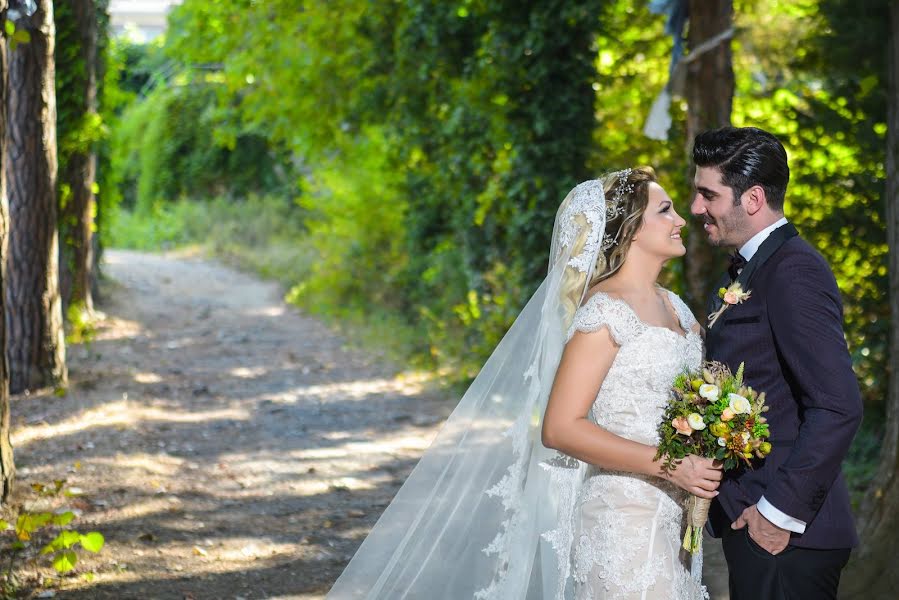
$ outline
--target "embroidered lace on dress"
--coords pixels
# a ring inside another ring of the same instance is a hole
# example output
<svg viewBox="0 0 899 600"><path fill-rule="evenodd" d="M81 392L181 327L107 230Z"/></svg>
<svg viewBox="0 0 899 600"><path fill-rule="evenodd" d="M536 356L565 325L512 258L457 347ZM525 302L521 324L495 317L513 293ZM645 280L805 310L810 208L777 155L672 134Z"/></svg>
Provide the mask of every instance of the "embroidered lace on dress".
<svg viewBox="0 0 899 600"><path fill-rule="evenodd" d="M567 520L562 518L559 528L542 535L556 550L561 568L569 568L573 581L577 600L697 600L709 598L701 582L701 554L692 558L681 549L687 493L662 479L606 470L561 458L542 465L553 473L553 481L580 490ZM684 368L698 367L702 357L701 337L692 330L696 322L686 305L674 293L666 292L684 333L643 323L626 302L598 292L577 310L568 338L577 331L594 332L606 327L620 348L592 407L590 417L600 426L620 436L654 446L658 441L656 429L666 404L671 383ZM564 589L559 589L558 600L564 598Z"/></svg>

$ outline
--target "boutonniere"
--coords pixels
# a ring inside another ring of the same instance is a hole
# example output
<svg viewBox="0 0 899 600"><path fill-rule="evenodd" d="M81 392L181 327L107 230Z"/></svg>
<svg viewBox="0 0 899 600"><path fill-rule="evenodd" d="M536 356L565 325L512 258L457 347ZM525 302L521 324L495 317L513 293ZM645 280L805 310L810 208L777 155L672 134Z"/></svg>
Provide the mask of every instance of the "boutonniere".
<svg viewBox="0 0 899 600"><path fill-rule="evenodd" d="M726 288L723 287L719 289L718 296L724 301L719 309L708 316L708 327L711 328L720 316L729 306L739 304L749 299L751 295L751 290L743 291L741 283L735 282Z"/></svg>

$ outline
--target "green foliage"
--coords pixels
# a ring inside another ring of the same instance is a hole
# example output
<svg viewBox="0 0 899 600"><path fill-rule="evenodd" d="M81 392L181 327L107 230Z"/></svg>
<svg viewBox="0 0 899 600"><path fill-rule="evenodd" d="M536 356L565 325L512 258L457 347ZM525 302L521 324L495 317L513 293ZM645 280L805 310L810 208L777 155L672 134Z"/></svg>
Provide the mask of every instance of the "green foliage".
<svg viewBox="0 0 899 600"><path fill-rule="evenodd" d="M135 94L125 89L121 83L125 69L125 50L131 46L108 38L108 14L104 11L100 11L100 39L98 43L98 59L101 65L101 75L98 82L98 99L100 119L106 126L109 133L101 140L97 147L97 190L96 199L97 213L95 223L97 230L97 238L102 246L111 233L108 218L122 200L120 160L113 161L112 132L117 132L120 126L119 116L124 107L134 100Z"/></svg>
<svg viewBox="0 0 899 600"><path fill-rule="evenodd" d="M67 345L80 344L85 344L89 345L95 338L97 331L96 320L85 308L84 304L79 302L71 302L66 310L66 323L65 321L66 332L65 341Z"/></svg>
<svg viewBox="0 0 899 600"><path fill-rule="evenodd" d="M888 252L883 201L886 103L885 58L887 1L869 0L850 6L837 2L753 0L742 7L738 23L746 29L739 42L744 51L735 53L738 91L734 104L734 124L759 126L775 133L785 142L791 163L791 181L785 213L831 264L843 295L847 338L868 408L882 413L886 390L888 322L887 271Z"/></svg>
<svg viewBox="0 0 899 600"><path fill-rule="evenodd" d="M4 23L4 29L5 37L8 41L10 51L14 51L19 44L28 43L32 40L30 34L26 29L18 29L13 21L7 19Z"/></svg>
<svg viewBox="0 0 899 600"><path fill-rule="evenodd" d="M383 319L418 332L415 348L435 364L451 367L463 378L473 374L498 341L542 275L554 211L567 190L579 180L625 166L652 164L684 215L690 196L683 99L672 104L673 125L667 143L647 140L641 130L653 100L666 82L672 42L663 31L664 17L649 14L645 2L491 3L469 0L378 3L350 0L309 4L300 12L291 1L187 0L172 11L166 40L153 47L123 46L119 85L140 95L115 126L116 169L127 206L139 206L142 214L120 213L108 240L147 247L196 241L189 218L215 226L215 249L280 278L291 290L290 299L317 313L357 321ZM880 410L886 382L888 316L883 188L885 0L845 3L834 0L741 0L735 4L737 34L733 43L737 84L733 123L761 126L779 135L787 145L793 170L786 213L831 263L844 296L847 337L869 409ZM299 201L270 204L290 207L295 236L248 234L240 223L262 224L243 212L249 204L234 199L230 213L221 197L239 197L280 185L276 193ZM664 275L666 285L681 290L683 271L676 261ZM174 199L219 196L217 200L190 203Z"/></svg>
<svg viewBox="0 0 899 600"><path fill-rule="evenodd" d="M870 411L866 415L863 423L842 465L844 474L852 503L854 508L859 509L862 505L865 494L869 493L872 480L876 474L883 443L884 425L882 416Z"/></svg>
<svg viewBox="0 0 899 600"><path fill-rule="evenodd" d="M55 57L57 118L58 201L57 223L59 232L61 270L70 273L75 271L73 246L78 244L81 215L71 209L70 204L73 188L84 184L85 174L82 167L86 158L96 152L99 144L108 134L108 130L98 109L96 99L90 100L88 91L89 83L97 85L103 57L98 53L94 67L99 73L90 74L86 56L87 50L86 42L71 3L63 3L56 6L53 14L56 33ZM104 36L98 31L97 39L91 42L99 47ZM95 9L98 16L105 11L105 1ZM100 190L94 180L91 184L95 193ZM63 298L65 304L69 298Z"/></svg>
<svg viewBox="0 0 899 600"><path fill-rule="evenodd" d="M246 149L246 136L260 136L270 153L287 152L303 176L301 204L307 211L308 241L322 256L290 296L312 310L341 314L394 311L414 327L426 327L425 349L440 362L476 368L506 329L544 271L545 253L557 202L573 184L589 175L586 166L593 126L593 33L599 1L524 8L476 2L371 3L354 0L312 4L299 11L287 0L248 5L236 0L188 1L173 10L164 52L169 59L142 89L147 95L128 109L117 129L117 155L126 204L145 212L177 198L246 193L233 174L258 182L262 177L241 165L221 166L224 152ZM243 153L264 156L263 150Z"/></svg>
<svg viewBox="0 0 899 600"><path fill-rule="evenodd" d="M0 520L0 533L12 530L13 536L9 539L5 534L0 540L0 557L9 558L4 567L0 569L0 599L6 600L19 597L19 579L18 572L22 560L36 564L41 557L48 557L50 564L57 573L62 574L73 570L78 562L77 546L86 551L99 554L105 543L104 535L96 531L83 534L69 527L76 517L72 511L34 511L18 509L14 526L5 520ZM32 484L33 491L42 498L56 497L63 493L65 480L56 480L52 486L39 483ZM56 531L56 536L37 548L32 548L33 544L46 534Z"/></svg>
<svg viewBox="0 0 899 600"><path fill-rule="evenodd" d="M277 188L281 183L278 169L286 168L285 161L258 136L248 133L236 137L233 149L214 139L210 132L214 131L220 114L211 107L216 94L215 85L199 78L156 87L140 102L129 106L122 115L113 145L125 203L145 211L160 203L188 196L207 196L226 193L241 195L261 190Z"/></svg>

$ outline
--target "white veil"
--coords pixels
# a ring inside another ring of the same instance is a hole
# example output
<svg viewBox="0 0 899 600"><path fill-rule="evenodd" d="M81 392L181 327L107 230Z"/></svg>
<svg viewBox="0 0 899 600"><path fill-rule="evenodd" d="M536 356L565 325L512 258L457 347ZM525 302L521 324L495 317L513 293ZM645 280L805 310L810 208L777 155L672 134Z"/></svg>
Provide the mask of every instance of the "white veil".
<svg viewBox="0 0 899 600"><path fill-rule="evenodd" d="M602 180L590 180L575 187L561 204L555 221L548 274L484 366L429 448L327 595L328 600L361 599L529 599L570 597L569 567L575 499L585 469L583 464L544 447L541 442L542 418L575 309L593 275L604 240L606 204ZM563 286L576 285L573 304L564 300Z"/></svg>

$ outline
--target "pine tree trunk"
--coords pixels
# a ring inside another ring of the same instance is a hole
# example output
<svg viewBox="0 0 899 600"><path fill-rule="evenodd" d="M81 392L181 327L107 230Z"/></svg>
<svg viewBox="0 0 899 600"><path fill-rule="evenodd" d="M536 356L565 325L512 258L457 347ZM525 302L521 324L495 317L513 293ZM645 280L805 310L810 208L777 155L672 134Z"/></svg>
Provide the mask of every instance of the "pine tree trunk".
<svg viewBox="0 0 899 600"><path fill-rule="evenodd" d="M734 83L730 39L727 39L689 63L687 69L686 90L688 106L686 131L688 156L692 156L693 141L696 135L705 130L730 125ZM688 302L701 323L705 323L705 307L707 297L715 280L724 269L724 263L719 259L720 253L709 244L702 228L697 225L690 228L687 243L688 252L685 258L686 294ZM705 0L690 0L688 46L691 50L732 27L733 15L732 1L709 2ZM691 190L694 172L692 165L688 176Z"/></svg>
<svg viewBox="0 0 899 600"><path fill-rule="evenodd" d="M0 167L0 500L5 501L11 492L15 471L12 446L10 440L10 413L9 370L6 354L7 340L5 320L6 308L4 290L7 284L7 260L9 225L9 211L4 170ZM6 124L6 112L8 64L8 58L5 40L0 40L0 141L5 140ZM6 21L7 0L0 0L0 24ZM6 145L0 142L0 166L6 154Z"/></svg>
<svg viewBox="0 0 899 600"><path fill-rule="evenodd" d="M899 573L893 566L899 539L899 363L899 245L899 128L899 0L893 0L889 8L890 36L888 66L888 123L886 165L887 176L885 197L889 254L889 293L891 312L889 351L891 356L886 412L885 430L878 469L857 516L862 545L854 552L843 579L841 598L899 598Z"/></svg>
<svg viewBox="0 0 899 600"><path fill-rule="evenodd" d="M67 190L60 194L60 290L64 306L77 305L89 314L93 312L92 288L93 268L93 239L95 204L94 190L97 159L94 143L84 147L79 147L65 157L65 165L60 155L60 190ZM66 86L70 86L57 100L61 103L64 97L68 106L58 106L60 114L73 115L66 122L60 121L59 142L78 131L63 131L64 126L74 129L81 127L84 117L97 114L97 9L94 0L72 0L64 6L60 6L56 16L58 44L67 44L79 49L72 64L56 63L57 73L64 73ZM64 41L63 30L67 35Z"/></svg>
<svg viewBox="0 0 899 600"><path fill-rule="evenodd" d="M32 39L10 51L6 169L8 185L10 217L9 252L9 279L6 291L11 393L40 387L65 385L67 377L61 304L58 287L56 112L54 77L54 31L52 0L39 0L35 14L18 22L17 26L29 31Z"/></svg>

